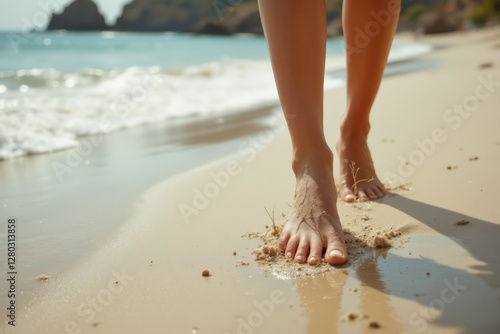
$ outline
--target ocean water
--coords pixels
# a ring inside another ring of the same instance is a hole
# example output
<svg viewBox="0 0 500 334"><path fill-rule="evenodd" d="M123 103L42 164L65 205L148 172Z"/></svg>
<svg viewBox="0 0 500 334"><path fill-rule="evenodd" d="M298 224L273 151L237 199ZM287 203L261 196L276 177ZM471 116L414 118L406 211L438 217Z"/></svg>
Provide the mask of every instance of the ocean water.
<svg viewBox="0 0 500 334"><path fill-rule="evenodd" d="M113 32L91 33L48 32L25 36L6 32L0 35L0 160L31 154L50 152L77 146L80 136L114 132L119 129L150 123L182 119L189 121L200 117L211 118L234 114L277 104L277 95L264 37L244 35L228 37L200 36L166 33L117 33ZM409 42L395 41L390 58L393 62L406 60L430 51L430 46ZM341 39L330 39L327 43L327 71L344 69L344 46ZM342 78L325 75L325 89L343 85Z"/></svg>
<svg viewBox="0 0 500 334"><path fill-rule="evenodd" d="M277 95L265 41L262 37L246 36L226 37L193 36L173 34L99 33L73 33L51 32L25 37L11 33L0 33L0 161L0 176L0 204L5 216L14 216L19 222L19 244L22 273L20 298L28 299L39 286L32 278L42 273L57 276L104 244L123 223L137 214L135 204L140 202L139 193L164 179L230 154L242 154L241 148L249 148L261 132L274 134L285 129L278 105ZM329 40L325 86L331 88L343 85L345 59L341 40ZM428 46L407 42L395 41L391 55L392 71L409 59L430 50ZM123 128L111 136L82 137L91 134L110 133ZM62 151L18 159L13 158L31 154L58 151ZM0 241L7 235L0 230ZM59 170L53 166L66 166ZM243 167L251 169L250 163Z"/></svg>

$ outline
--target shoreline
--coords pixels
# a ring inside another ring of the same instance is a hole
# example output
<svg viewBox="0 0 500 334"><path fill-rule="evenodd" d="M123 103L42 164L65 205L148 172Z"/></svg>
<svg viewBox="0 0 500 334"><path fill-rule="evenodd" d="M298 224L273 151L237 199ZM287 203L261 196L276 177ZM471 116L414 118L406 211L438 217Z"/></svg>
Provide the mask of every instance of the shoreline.
<svg viewBox="0 0 500 334"><path fill-rule="evenodd" d="M22 248L28 255L37 252L37 256L28 256L24 263L26 277L19 282L24 286L22 300L29 300L40 284L32 278L42 274L56 277L87 259L86 254L96 248L103 247L129 216L133 214L132 206L138 202L137 197L146 189L167 177L173 177L184 170L197 167L224 156L235 154L243 159L253 159L266 144L269 133L273 136L284 129L284 121L275 101L243 112L205 117L180 118L157 124L148 124L120 130L108 135L87 136L78 138L80 147L43 154L38 154L0 161L0 182L3 190L2 205L22 223L20 231ZM404 72L397 69L387 75L396 75ZM417 58L403 64L418 64ZM337 81L343 81L338 72L334 72ZM422 66L416 66L412 70L422 70ZM72 249L67 251L69 244Z"/></svg>
<svg viewBox="0 0 500 334"><path fill-rule="evenodd" d="M226 116L223 123L218 117L190 122L181 120L167 124L148 125L122 130L104 138L97 136L85 140L84 150L74 149L13 159L0 164L2 190L1 203L7 213L15 217L19 224L18 232L24 276L18 280L23 287L23 293L20 297L21 301L30 300L41 285L34 278L43 273L52 277L60 275L87 260L88 253L105 246L134 212L133 207L140 203L140 195L146 189L166 178L171 178L185 171L221 158L239 150L248 149L250 137L264 131L279 131L279 119L273 109L263 108L252 112ZM201 132L205 125L210 125L208 131Z"/></svg>
<svg viewBox="0 0 500 334"><path fill-rule="evenodd" d="M250 54L234 47L214 58L214 50L209 51L206 57L189 57L190 61L181 61L169 58L169 64L158 62L162 52L152 53L150 63L144 63L132 47L131 58L121 63L113 63L117 68L95 68L96 62L77 57L70 65L79 64L74 70L69 70L66 64L41 63L38 69L11 70L0 73L0 97L3 103L0 121L4 126L3 144L0 151L0 162L22 156L42 154L76 148L90 135L105 135L127 128L162 122L175 122L179 119L189 120L226 117L271 105L278 106L278 100L264 39L254 43L238 43L255 52ZM396 39L390 55L388 70L391 74L411 70L420 70L426 68L427 64L415 62L416 58L431 51L429 46L412 41ZM345 84L345 63L342 43L336 40L328 44L325 80L325 89L337 88ZM10 59L5 66L19 66L29 68L28 56L35 56L42 50L40 45L31 45L34 53L23 53L24 57ZM105 64L111 61L109 54L121 39L111 40L110 50L97 47L94 51ZM46 36L43 42L56 48L47 57L56 56L56 51L66 43L63 39ZM216 42L215 49L222 49L232 40L228 39L224 42ZM169 43L184 45L190 45L186 41L173 39ZM85 42L68 38L75 47ZM84 43L100 45L96 39L91 38ZM131 38L125 40L135 45L141 41ZM157 43L169 44L167 40L159 39ZM400 69L403 63L407 63L406 68ZM74 94L79 96L78 100L73 99ZM25 115L17 110L26 110Z"/></svg>
<svg viewBox="0 0 500 334"><path fill-rule="evenodd" d="M141 195L133 216L109 242L75 267L44 283L33 300L26 302L25 318L19 319L21 330L35 329L39 332L63 331L68 326L94 332L157 330L166 328L161 316L168 314L168 330L177 332L199 329L208 332L236 332L247 325L257 332L272 332L282 328L291 333L317 333L318 329L361 330L367 325L364 318L353 322L340 320L349 312L362 313L380 322L387 330L417 332L424 326L440 333L495 329L498 324L492 317L499 309L500 288L499 268L493 250L500 226L495 210L488 203L499 198L494 184L486 175L495 173L494 167L498 162L498 137L495 131L498 118L492 111L499 100L498 92L482 103L483 116L461 121L470 131L450 129L441 117L456 102L463 102L476 89L478 76L498 75L498 51L490 48L499 29L466 34L454 34L430 38L429 43L449 45L426 56L425 60L440 62L442 67L385 78L374 109L388 113L376 112L371 138L373 155L379 174L397 174L400 156L408 157L420 147L413 141L422 141L436 128L441 127L448 139L439 144L407 178L412 189L404 193L361 205L361 209L339 202L340 217L346 222L359 221L361 212L367 212L374 225L389 221L412 239L402 246L384 253L376 251L371 259L350 265L345 271L338 270L313 278L278 280L262 271L254 262L251 252L257 243L239 238L244 232L260 231L269 220L263 207L274 208L277 213L286 212L293 193L293 179L288 165L290 154L289 140L285 132L271 132L261 137L252 155L233 154L158 183ZM180 205L193 202L196 191L216 182L212 176L223 172L231 179L187 225L178 209ZM462 293L455 295L457 303L444 303L444 309L430 317L425 316L429 306L447 283L453 284L456 277L460 286L466 286ZM344 88L326 93L327 105L324 124L336 124L344 105ZM91 321L86 302L87 295L99 299L100 293L113 299L107 305L101 304ZM273 305L272 317L263 315L261 326L251 326L251 316L262 304ZM478 304L488 306L482 314L464 315ZM464 193L458 196L453 187L462 180L468 180L467 184L460 183ZM480 125L481 133L491 134L479 139L472 126ZM483 70L476 67L489 62L493 64L492 70ZM209 269L214 277L201 278L202 269ZM453 226L460 218L471 222L465 226ZM120 289L108 284L117 275ZM395 124L411 124L411 128L383 124L388 121ZM350 290L355 287L363 290L363 298ZM333 143L337 133L336 129L329 134L329 142ZM413 279L413 288L406 287L408 279ZM483 51L471 52L470 44ZM330 319L320 315L327 311L332 315ZM401 277L400 268L411 275ZM337 295L350 296L339 301ZM467 160L477 155L480 161ZM428 271L433 279L424 278ZM250 265L237 266L240 261ZM403 116L398 110L406 110Z"/></svg>

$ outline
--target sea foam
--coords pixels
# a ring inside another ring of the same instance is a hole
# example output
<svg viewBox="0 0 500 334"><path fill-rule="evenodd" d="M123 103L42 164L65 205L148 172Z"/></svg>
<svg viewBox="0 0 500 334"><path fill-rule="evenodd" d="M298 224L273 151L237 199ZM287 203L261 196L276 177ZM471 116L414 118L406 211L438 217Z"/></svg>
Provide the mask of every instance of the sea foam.
<svg viewBox="0 0 500 334"><path fill-rule="evenodd" d="M79 72L63 73L53 70L34 70L3 74L4 92L0 94L0 159L6 159L27 154L49 152L79 145L76 137L104 133L109 133L119 129L147 123L158 122L175 118L202 117L213 117L269 104L277 100L277 95L270 66L266 61L225 60L176 70L165 70L155 67L146 68L132 67L119 71L84 70Z"/></svg>
<svg viewBox="0 0 500 334"><path fill-rule="evenodd" d="M37 69L0 72L0 160L31 154L50 152L77 146L78 137L106 133L143 124L182 118L187 120L202 117L217 117L272 105L276 106L279 101L269 60L236 60L230 58L201 65L168 70L157 67L130 67L123 70L111 70L87 69L71 72L64 72L53 69ZM408 46L391 51L390 60L396 62L408 59L430 51L430 47L413 43ZM342 70L345 61L340 56L327 60L327 70ZM325 76L325 90L343 86L343 81Z"/></svg>

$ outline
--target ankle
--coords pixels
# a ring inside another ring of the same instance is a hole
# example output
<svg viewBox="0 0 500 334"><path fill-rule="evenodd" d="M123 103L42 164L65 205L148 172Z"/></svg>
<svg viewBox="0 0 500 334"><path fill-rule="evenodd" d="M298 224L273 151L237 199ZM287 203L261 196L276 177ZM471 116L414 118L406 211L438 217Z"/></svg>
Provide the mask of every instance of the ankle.
<svg viewBox="0 0 500 334"><path fill-rule="evenodd" d="M322 147L316 147L305 150L301 150L295 149L292 162L292 168L296 176L300 175L304 172L306 168L325 168L333 172L333 154L330 148L326 144Z"/></svg>
<svg viewBox="0 0 500 334"><path fill-rule="evenodd" d="M341 139L352 141L353 140L359 140L366 141L368 137L370 130L370 125L369 121L344 119L341 124L340 129L340 133Z"/></svg>

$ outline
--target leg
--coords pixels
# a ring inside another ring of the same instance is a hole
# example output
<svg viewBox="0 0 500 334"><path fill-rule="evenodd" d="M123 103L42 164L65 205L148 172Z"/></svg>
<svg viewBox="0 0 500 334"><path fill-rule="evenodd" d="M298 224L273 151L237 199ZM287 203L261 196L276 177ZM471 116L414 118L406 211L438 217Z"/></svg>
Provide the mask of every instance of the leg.
<svg viewBox="0 0 500 334"><path fill-rule="evenodd" d="M293 146L293 160L292 167L296 177L296 190L294 203L279 242L279 250L301 264L307 260L309 264L315 265L321 260L322 252L326 247L325 260L331 264L342 264L348 259L336 206L337 197L333 175L333 155L326 142L323 130L323 91L326 36L326 13L324 0L258 0L264 29L269 47L273 69L281 103L287 122Z"/></svg>
<svg viewBox="0 0 500 334"><path fill-rule="evenodd" d="M348 202L354 201L357 195L361 200L376 199L385 195L385 188L376 175L367 143L367 139L370 128L369 114L380 85L389 52L396 29L399 15L400 0L375 0L369 1L345 0L343 11L343 24L345 40L347 47L347 109L341 124L341 137L337 144L340 164L340 179L339 186L341 198ZM357 193L353 194L353 185L354 181L351 172L351 165L353 161L359 169L357 180L372 180L359 182L355 188Z"/></svg>

